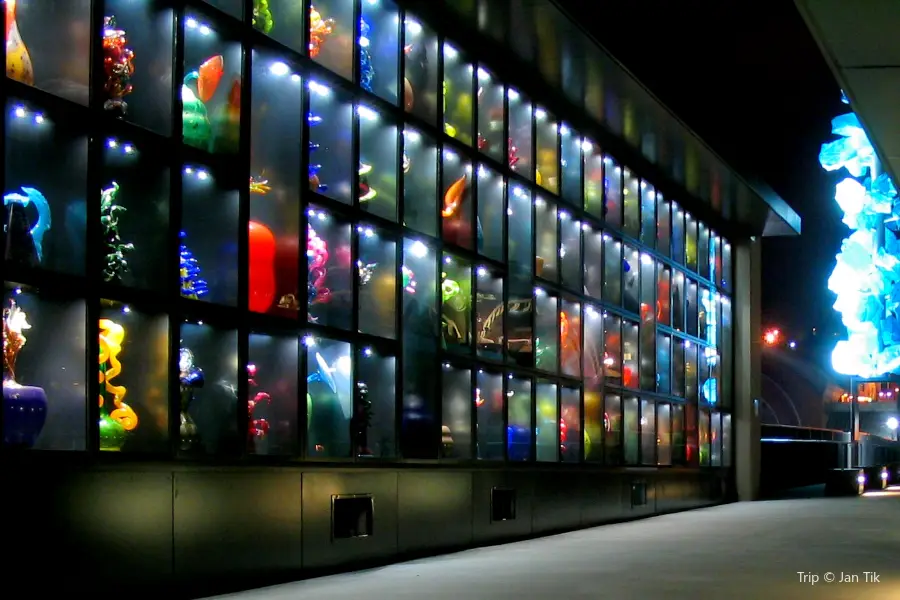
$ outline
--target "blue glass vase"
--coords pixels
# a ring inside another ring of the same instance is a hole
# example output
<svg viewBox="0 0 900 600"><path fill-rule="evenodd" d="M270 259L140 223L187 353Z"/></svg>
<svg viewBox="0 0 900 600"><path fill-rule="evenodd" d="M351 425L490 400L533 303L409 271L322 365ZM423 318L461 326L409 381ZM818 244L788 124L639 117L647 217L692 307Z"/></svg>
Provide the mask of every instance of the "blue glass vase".
<svg viewBox="0 0 900 600"><path fill-rule="evenodd" d="M46 394L42 388L33 386L23 386L12 380L4 380L3 385L4 411L3 433L5 445L26 448L33 447L45 424L48 404Z"/></svg>

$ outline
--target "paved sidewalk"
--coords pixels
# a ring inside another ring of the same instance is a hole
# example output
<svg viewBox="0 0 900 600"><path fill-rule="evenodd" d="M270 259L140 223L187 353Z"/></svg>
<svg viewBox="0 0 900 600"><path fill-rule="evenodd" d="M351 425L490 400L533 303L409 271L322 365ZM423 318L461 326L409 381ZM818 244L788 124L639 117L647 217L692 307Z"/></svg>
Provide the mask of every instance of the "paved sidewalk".
<svg viewBox="0 0 900 600"><path fill-rule="evenodd" d="M601 527L524 542L473 550L370 570L320 578L225 596L242 600L452 600L541 600L595 599L650 600L770 600L867 599L900 600L900 488L859 498L786 500L734 504ZM825 583L827 573L859 576L859 582ZM879 582L866 582L865 572L876 572ZM799 571L811 575L803 583Z"/></svg>

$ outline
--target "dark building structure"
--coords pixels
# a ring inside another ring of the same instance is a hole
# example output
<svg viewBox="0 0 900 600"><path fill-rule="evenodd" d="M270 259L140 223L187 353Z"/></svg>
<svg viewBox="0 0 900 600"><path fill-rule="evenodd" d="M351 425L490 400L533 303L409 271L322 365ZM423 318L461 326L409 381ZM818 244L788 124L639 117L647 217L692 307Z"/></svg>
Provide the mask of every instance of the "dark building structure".
<svg viewBox="0 0 900 600"><path fill-rule="evenodd" d="M250 1L19 0L7 3L3 189L5 194L3 484L7 539L15 546L7 569L42 589L88 586L97 593L141 593L161 584L265 578L495 541L755 496L758 472L758 236L799 232L799 217L772 192L737 175L550 2L391 2L387 0Z"/></svg>

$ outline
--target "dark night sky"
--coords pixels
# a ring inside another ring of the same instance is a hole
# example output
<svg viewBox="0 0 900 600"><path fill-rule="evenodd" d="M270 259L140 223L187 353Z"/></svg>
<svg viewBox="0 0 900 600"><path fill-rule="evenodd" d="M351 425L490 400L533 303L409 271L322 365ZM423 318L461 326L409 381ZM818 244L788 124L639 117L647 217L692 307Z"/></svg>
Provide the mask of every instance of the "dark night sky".
<svg viewBox="0 0 900 600"><path fill-rule="evenodd" d="M841 242L847 231L832 195L838 176L826 174L818 165L818 149L830 136L830 119L848 109L840 101L840 89L791 0L632 0L628 2L612 0L564 0L559 3L584 18L579 19L614 56L730 164L762 178L801 215L803 234L792 238L766 238L763 242L763 325L779 325L792 338L804 340L814 326L823 331L842 332L839 318L831 306L835 298L825 287Z"/></svg>

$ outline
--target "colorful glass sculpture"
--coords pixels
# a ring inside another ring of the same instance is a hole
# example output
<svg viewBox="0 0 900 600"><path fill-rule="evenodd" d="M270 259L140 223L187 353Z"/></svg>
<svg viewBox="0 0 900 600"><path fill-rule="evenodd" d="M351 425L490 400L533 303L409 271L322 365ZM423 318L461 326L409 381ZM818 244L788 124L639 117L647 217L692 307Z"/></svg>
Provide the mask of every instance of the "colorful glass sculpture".
<svg viewBox="0 0 900 600"><path fill-rule="evenodd" d="M363 89L369 92L373 92L373 83L375 76L375 71L371 55L369 50L370 44L370 27L366 20L360 17L360 36L359 40L360 52L360 84Z"/></svg>
<svg viewBox="0 0 900 600"><path fill-rule="evenodd" d="M268 0L254 0L253 5L252 18L253 26L267 35L272 29L274 25L274 19L269 4Z"/></svg>
<svg viewBox="0 0 900 600"><path fill-rule="evenodd" d="M248 301L249 309L254 312L265 313L270 309L275 299L276 290L275 271L274 265L276 252L276 242L274 234L265 225L250 220L248 230Z"/></svg>
<svg viewBox="0 0 900 600"><path fill-rule="evenodd" d="M5 21L6 76L9 78L28 85L34 85L34 74L32 62L28 50L23 41L19 32L16 20L16 0L6 0Z"/></svg>
<svg viewBox="0 0 900 600"><path fill-rule="evenodd" d="M183 140L187 144L204 150L208 149L212 133L212 129L209 119L206 104L213 96L224 73L224 59L220 54L206 60L198 70L187 73L184 78L181 93L182 98ZM190 83L195 83L197 90L196 95L190 87Z"/></svg>
<svg viewBox="0 0 900 600"><path fill-rule="evenodd" d="M108 282L116 280L120 280L129 267L125 255L134 249L133 243L123 243L119 233L119 214L125 212L126 208L115 203L121 187L116 182L112 182L110 186L101 191L101 225L103 230L104 244L106 252L103 270L104 280Z"/></svg>
<svg viewBox="0 0 900 600"><path fill-rule="evenodd" d="M373 200L377 195L377 191L371 187L368 180L368 176L372 170L372 166L364 163L360 163L358 172L359 176L359 190L358 199L360 203Z"/></svg>
<svg viewBox="0 0 900 600"><path fill-rule="evenodd" d="M27 320L27 314L10 298L8 307L3 309L3 389L4 407L3 436L5 445L28 448L34 445L42 430L46 419L48 404L46 394L42 388L33 386L24 386L16 383L15 370L18 355L27 340L23 332L31 327Z"/></svg>
<svg viewBox="0 0 900 600"><path fill-rule="evenodd" d="M518 153L519 149L513 142L512 138L509 138L508 141L508 155L507 155L509 168L514 171L517 169L517 165L520 160Z"/></svg>
<svg viewBox="0 0 900 600"><path fill-rule="evenodd" d="M335 23L333 19L323 19L320 13L316 9L311 3L310 8L309 57L314 58L318 56L324 43L333 32Z"/></svg>
<svg viewBox="0 0 900 600"><path fill-rule="evenodd" d="M185 452L196 451L200 446L200 440L198 428L189 412L189 410L195 399L195 391L203 387L205 383L203 371L195 365L193 352L186 348L180 348L179 359L180 405L180 424L179 428L180 438L180 449Z"/></svg>
<svg viewBox="0 0 900 600"><path fill-rule="evenodd" d="M235 78L230 89L227 102L219 106L212 121L214 135L211 141L211 151L219 153L237 153L239 149L240 133L240 120L241 86L239 80Z"/></svg>
<svg viewBox="0 0 900 600"><path fill-rule="evenodd" d="M329 254L326 242L320 238L312 227L308 225L307 253L308 263L308 306L329 302L332 292L325 286L327 273L326 265L329 259ZM309 313L308 318L310 322L316 322L317 318Z"/></svg>
<svg viewBox="0 0 900 600"><path fill-rule="evenodd" d="M271 402L271 395L262 391L253 392L258 386L256 379L258 368L253 364L249 364L247 368L248 384L248 388L251 398L248 399L248 435L250 444L254 444L258 441L265 439L268 434L270 427L269 421L265 417L256 418L255 412L258 406L264 403L268 406Z"/></svg>
<svg viewBox="0 0 900 600"><path fill-rule="evenodd" d="M41 263L43 259L43 240L44 236L51 226L52 221L49 203L42 193L35 188L29 187L21 187L23 194L13 192L4 196L4 205L6 212L4 224L7 232L8 238L6 254L8 261L31 265ZM38 220L33 226L29 223L26 209L29 205L33 205L38 213Z"/></svg>
<svg viewBox="0 0 900 600"><path fill-rule="evenodd" d="M134 71L134 51L127 46L127 37L125 31L117 27L115 16L108 16L104 18L103 40L104 70L106 78L104 88L107 98L103 106L105 110L121 115L125 114L127 110L127 104L123 98L134 90L130 81Z"/></svg>
<svg viewBox="0 0 900 600"><path fill-rule="evenodd" d="M138 425L138 417L134 410L123 401L128 390L125 386L113 384L112 380L121 375L122 367L119 356L126 333L121 325L109 319L99 319L99 376L101 387L99 399L100 415L99 424L100 450L119 451L127 438L127 433L134 430Z"/></svg>
<svg viewBox="0 0 900 600"><path fill-rule="evenodd" d="M314 164L310 161L308 168L308 176L310 189L317 192L322 193L326 192L329 187L321 182L318 175L322 167L322 164ZM311 128L322 123L322 118L310 112L308 115L308 123ZM309 141L309 148L310 156L320 148L319 144Z"/></svg>
<svg viewBox="0 0 900 600"><path fill-rule="evenodd" d="M200 299L207 295L209 291L207 282L201 276L201 272L198 261L183 242L180 246L180 267L181 295L186 298L195 299ZM179 233L182 240L186 237L186 233L183 231Z"/></svg>

